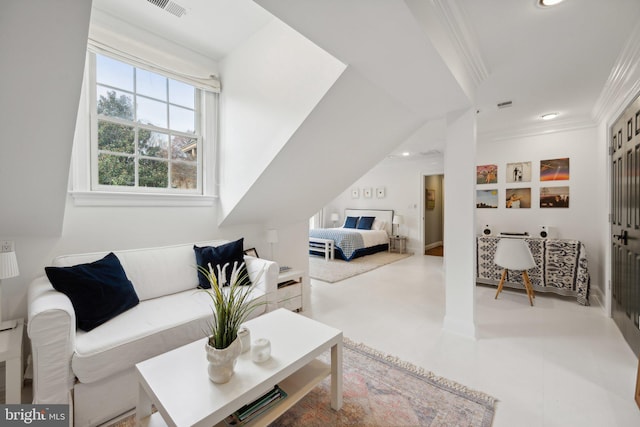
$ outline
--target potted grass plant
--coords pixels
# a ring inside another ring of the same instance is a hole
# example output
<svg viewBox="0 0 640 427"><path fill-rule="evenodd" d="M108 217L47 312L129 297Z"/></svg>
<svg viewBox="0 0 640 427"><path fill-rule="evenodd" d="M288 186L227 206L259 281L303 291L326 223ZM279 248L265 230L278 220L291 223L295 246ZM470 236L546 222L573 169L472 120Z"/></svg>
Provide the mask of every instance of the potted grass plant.
<svg viewBox="0 0 640 427"><path fill-rule="evenodd" d="M234 262L228 286L223 285L227 283L226 274L228 263L222 266L216 265L218 275L214 274L213 266L208 264L209 269L198 267L199 271L204 275L211 285L211 289L202 289L210 296L212 303L212 316L209 322L207 333L208 337L205 347L207 354L209 379L215 383L227 383L233 375L237 358L242 351L241 341L238 337L238 331L243 323L255 308L267 302L262 299L255 299L251 294L254 286L249 279L247 270L244 266L244 262L239 265ZM264 272L262 269L253 282L258 282Z"/></svg>

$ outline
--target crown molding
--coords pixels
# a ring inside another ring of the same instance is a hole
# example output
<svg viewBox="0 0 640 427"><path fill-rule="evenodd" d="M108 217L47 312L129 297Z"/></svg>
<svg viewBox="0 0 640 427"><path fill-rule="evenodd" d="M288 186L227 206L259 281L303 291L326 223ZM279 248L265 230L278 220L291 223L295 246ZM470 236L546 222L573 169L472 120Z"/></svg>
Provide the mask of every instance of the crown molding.
<svg viewBox="0 0 640 427"><path fill-rule="evenodd" d="M485 81L489 74L488 68L481 54L475 38L474 33L465 12L458 4L456 0L433 0L433 3L441 16L442 20L451 36L451 39L457 50L475 85L478 86Z"/></svg>
<svg viewBox="0 0 640 427"><path fill-rule="evenodd" d="M633 74L638 73L640 65L640 22L634 28L619 55L613 67L597 101L592 111L592 116L597 123L610 116L620 108L620 103L640 91L640 79Z"/></svg>
<svg viewBox="0 0 640 427"><path fill-rule="evenodd" d="M477 132L477 139L479 143L493 142L548 134L594 128L598 125L595 121L588 119L586 120L581 120L561 121L553 123L541 123L521 128L507 129L497 131L481 132Z"/></svg>

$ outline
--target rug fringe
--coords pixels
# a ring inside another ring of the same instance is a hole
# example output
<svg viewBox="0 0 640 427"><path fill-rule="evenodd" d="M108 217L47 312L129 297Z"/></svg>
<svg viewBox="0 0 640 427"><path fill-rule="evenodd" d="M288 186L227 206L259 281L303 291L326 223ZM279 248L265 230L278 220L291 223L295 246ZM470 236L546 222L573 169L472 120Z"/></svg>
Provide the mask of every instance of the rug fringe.
<svg viewBox="0 0 640 427"><path fill-rule="evenodd" d="M398 367L406 370L440 385L473 397L478 400L486 403L492 406L499 400L483 392L478 391L446 378L435 375L434 373L397 357L380 351L370 347L362 343L354 341L346 337L343 337L344 344L350 347L364 352L370 355L384 360Z"/></svg>

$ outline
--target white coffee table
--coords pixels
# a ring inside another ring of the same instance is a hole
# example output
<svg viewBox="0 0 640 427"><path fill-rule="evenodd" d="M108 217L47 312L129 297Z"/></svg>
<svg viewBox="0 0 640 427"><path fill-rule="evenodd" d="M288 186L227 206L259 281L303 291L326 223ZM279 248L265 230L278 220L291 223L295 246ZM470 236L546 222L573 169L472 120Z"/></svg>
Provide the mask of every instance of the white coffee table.
<svg viewBox="0 0 640 427"><path fill-rule="evenodd" d="M224 419L242 406L255 400L277 384L289 395L266 413L248 424L252 426L266 426L291 407L325 378L331 374L331 407L338 411L342 405L342 359L343 337L341 331L285 309L279 309L246 322L246 326L250 329L252 340L263 337L271 341L271 359L261 364L251 362L250 351L239 356L233 378L227 384L215 384L208 379L205 347L205 338L137 364L136 368L139 384L139 397L136 412L139 426L225 426ZM327 349L331 349L331 365L315 359ZM158 412L152 415L151 404L156 406Z"/></svg>

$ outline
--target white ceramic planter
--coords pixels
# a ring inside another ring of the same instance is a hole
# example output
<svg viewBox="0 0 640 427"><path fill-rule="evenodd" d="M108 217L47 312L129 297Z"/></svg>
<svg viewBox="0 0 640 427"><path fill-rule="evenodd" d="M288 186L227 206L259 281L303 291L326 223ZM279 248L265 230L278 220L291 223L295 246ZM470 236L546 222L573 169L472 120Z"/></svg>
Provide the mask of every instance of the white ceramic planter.
<svg viewBox="0 0 640 427"><path fill-rule="evenodd" d="M208 365L208 373L209 377L212 382L220 384L228 382L234 374L234 370L237 359L242 350L242 346L240 340L236 338L226 349L216 349L205 342L205 347L207 355Z"/></svg>

